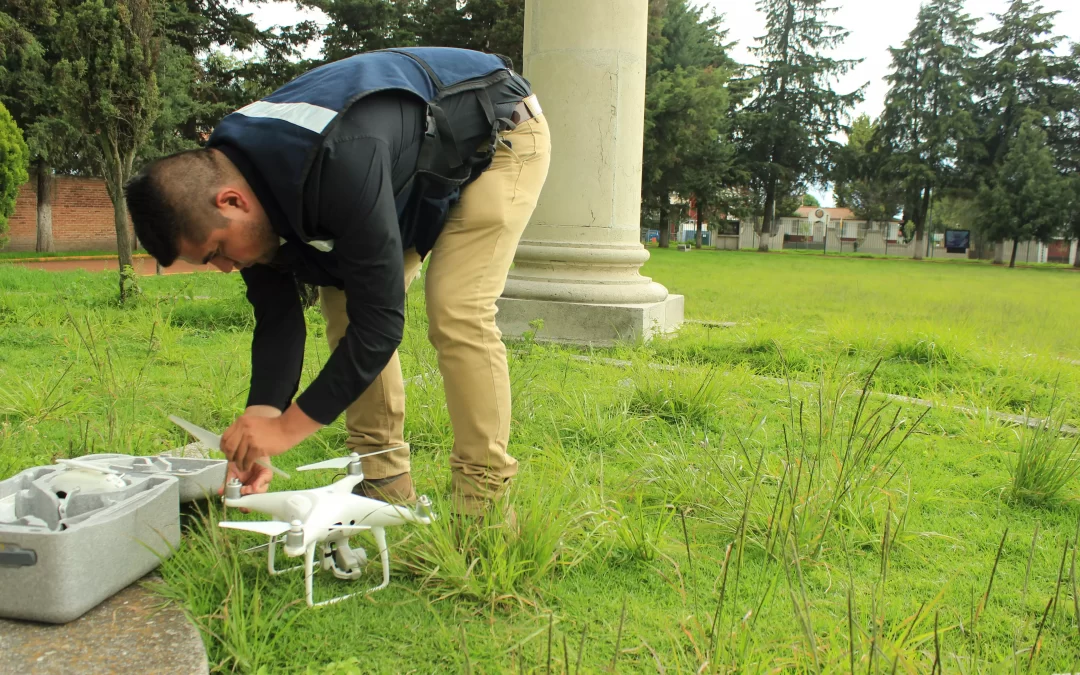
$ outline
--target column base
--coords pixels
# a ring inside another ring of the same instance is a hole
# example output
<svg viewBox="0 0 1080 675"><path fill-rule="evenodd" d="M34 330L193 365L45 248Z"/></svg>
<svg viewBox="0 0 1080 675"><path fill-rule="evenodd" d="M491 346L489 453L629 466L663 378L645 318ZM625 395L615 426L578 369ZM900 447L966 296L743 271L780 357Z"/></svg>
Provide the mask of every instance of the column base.
<svg viewBox="0 0 1080 675"><path fill-rule="evenodd" d="M529 324L540 319L544 324L535 334L535 340L542 342L554 342L580 345L611 346L620 342L646 341L659 335L677 330L684 321L684 295L669 295L664 301L641 304L606 304L508 298L502 297L497 300L498 313L496 317L498 326L506 337L518 338L535 329Z"/></svg>

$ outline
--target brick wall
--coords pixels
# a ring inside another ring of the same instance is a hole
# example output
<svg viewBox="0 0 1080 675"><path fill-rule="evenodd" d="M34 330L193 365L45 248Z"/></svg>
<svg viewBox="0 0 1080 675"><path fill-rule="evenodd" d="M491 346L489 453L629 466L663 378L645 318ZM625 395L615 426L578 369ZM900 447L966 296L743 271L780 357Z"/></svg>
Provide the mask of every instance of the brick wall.
<svg viewBox="0 0 1080 675"><path fill-rule="evenodd" d="M62 176L57 176L52 211L54 244L57 251L116 250L116 241L113 206L102 179ZM9 220L8 244L5 250L16 251L34 251L36 242L36 176L21 187L17 200L15 212Z"/></svg>

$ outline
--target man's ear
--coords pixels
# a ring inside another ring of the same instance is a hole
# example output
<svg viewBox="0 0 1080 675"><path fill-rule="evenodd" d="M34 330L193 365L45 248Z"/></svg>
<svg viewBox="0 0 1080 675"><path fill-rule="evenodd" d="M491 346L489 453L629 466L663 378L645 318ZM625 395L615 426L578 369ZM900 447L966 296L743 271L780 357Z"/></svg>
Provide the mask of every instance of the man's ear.
<svg viewBox="0 0 1080 675"><path fill-rule="evenodd" d="M230 186L226 186L219 189L215 196L215 206L219 211L226 212L236 210L246 213L250 212L252 204L246 194L242 191Z"/></svg>

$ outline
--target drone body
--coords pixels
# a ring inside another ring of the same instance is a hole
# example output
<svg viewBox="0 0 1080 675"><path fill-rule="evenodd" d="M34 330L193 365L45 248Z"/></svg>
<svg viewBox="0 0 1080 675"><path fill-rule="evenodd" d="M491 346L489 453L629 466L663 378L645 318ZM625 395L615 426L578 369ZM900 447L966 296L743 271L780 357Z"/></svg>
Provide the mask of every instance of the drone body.
<svg viewBox="0 0 1080 675"><path fill-rule="evenodd" d="M268 571L273 575L299 568L275 569L274 559L277 543L283 543L286 557L304 557L306 603L310 607L332 604L359 594L351 593L316 603L313 597L313 579L316 550L322 548L321 567L342 579L357 579L368 558L363 550L353 551L347 542L352 535L362 531L371 531L377 545L383 569L383 583L364 592L379 591L389 585L390 569L385 527L409 523L426 525L435 520L427 496L420 497L416 507L408 508L353 494L352 489L364 479L358 454L352 456L300 467L299 471L326 468L346 468L348 475L333 484L320 488L239 496L241 483L233 479L226 485L224 505L265 513L273 517L274 521L226 521L218 524L222 527L251 531L270 536L268 547Z"/></svg>
<svg viewBox="0 0 1080 675"><path fill-rule="evenodd" d="M259 512L273 517L273 521L226 521L218 523L220 527L250 531L268 536L268 571L273 575L297 569L302 566L279 570L273 565L277 543L283 543L286 557L304 557L306 600L308 607L332 604L359 594L353 593L314 603L312 586L316 549L322 547L321 566L339 578L352 580L360 576L368 558L362 549L354 552L347 543L351 535L370 530L378 547L383 570L382 583L366 592L381 590L389 584L390 566L384 528L408 523L428 525L435 519L429 498L421 496L413 509L353 494L352 489L364 480L361 462L362 458L398 449L391 448L362 456L357 453L296 468L300 471L328 469L346 470L346 476L328 486L312 489L241 495L241 482L234 478L227 482L224 491L224 505ZM171 420L211 447L220 447L220 436L171 415ZM289 476L271 466L275 472Z"/></svg>

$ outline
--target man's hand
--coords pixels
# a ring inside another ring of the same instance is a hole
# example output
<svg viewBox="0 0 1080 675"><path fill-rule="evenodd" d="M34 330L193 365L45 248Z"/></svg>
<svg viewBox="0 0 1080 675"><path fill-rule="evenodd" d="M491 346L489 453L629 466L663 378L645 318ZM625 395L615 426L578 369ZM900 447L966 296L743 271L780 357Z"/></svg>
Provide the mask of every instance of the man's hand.
<svg viewBox="0 0 1080 675"><path fill-rule="evenodd" d="M269 469L259 464L253 464L249 471L240 471L235 463L229 462L227 470L227 478L238 478L243 484L241 491L241 495L257 494L266 492L273 476L273 472ZM219 487L218 493L222 495L223 489Z"/></svg>
<svg viewBox="0 0 1080 675"><path fill-rule="evenodd" d="M236 465L237 470L246 474L251 472L256 460L260 458L269 458L283 453L298 444L323 426L309 417L293 403L283 415L269 418L261 406L258 410L251 409L239 418L222 434L221 449L229 460Z"/></svg>
<svg viewBox="0 0 1080 675"><path fill-rule="evenodd" d="M249 471L240 471L234 462L229 462L227 468L227 478L238 478L243 485L241 489L241 495L253 494L266 492L273 476L273 472L265 467L255 463ZM246 408L244 415L267 418L281 417L281 411L271 406L256 405ZM223 494L223 486L218 489L218 495ZM241 510L247 513L247 508Z"/></svg>

